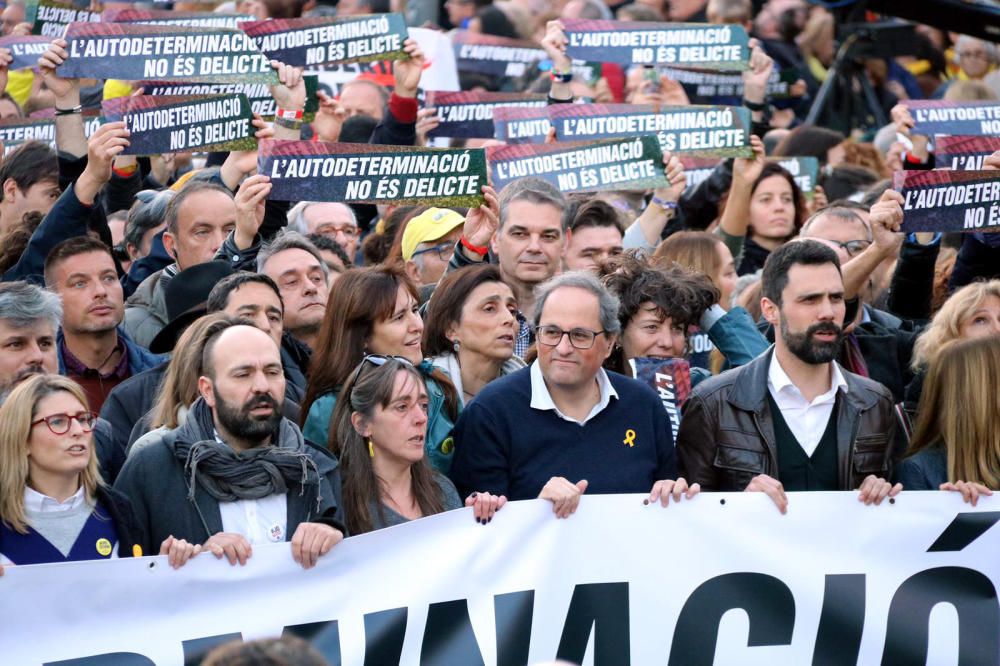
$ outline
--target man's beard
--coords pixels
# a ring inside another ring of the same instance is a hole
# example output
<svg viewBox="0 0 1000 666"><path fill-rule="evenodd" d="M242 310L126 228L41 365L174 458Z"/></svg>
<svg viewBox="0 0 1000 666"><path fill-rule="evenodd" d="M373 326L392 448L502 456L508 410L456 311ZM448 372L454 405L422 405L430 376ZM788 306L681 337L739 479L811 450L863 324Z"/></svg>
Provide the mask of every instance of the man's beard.
<svg viewBox="0 0 1000 666"><path fill-rule="evenodd" d="M838 357L844 337L843 329L832 322L821 322L808 327L804 333L794 333L789 330L786 318L780 317L780 324L781 335L788 349L798 358L806 363L819 365L832 361ZM827 342L821 342L813 339L813 335L818 332L827 332L836 333L837 337L833 341Z"/></svg>
<svg viewBox="0 0 1000 666"><path fill-rule="evenodd" d="M213 387L213 392L215 399L215 413L219 423L229 434L241 440L258 444L262 442L272 435L282 418L282 404L274 399L269 393L255 396L239 407L225 401ZM272 410L271 414L264 416L254 416L250 411L261 406L270 406Z"/></svg>

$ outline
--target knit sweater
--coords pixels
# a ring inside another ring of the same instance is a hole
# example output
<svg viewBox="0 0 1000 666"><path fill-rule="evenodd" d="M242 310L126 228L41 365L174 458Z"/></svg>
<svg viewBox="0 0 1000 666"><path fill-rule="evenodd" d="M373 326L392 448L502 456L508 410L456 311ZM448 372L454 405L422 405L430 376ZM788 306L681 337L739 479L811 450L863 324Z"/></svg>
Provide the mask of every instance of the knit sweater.
<svg viewBox="0 0 1000 666"><path fill-rule="evenodd" d="M673 440L668 416L655 393L639 381L608 371L610 383L618 394L605 408L582 426L562 419L554 411L531 408L531 380L529 367L489 383L463 411L455 427L455 455L450 474L462 497L473 491L506 495L511 500L534 499L552 477L561 476L575 483L585 478L589 483L587 494L635 493L648 492L656 480L676 478Z"/></svg>

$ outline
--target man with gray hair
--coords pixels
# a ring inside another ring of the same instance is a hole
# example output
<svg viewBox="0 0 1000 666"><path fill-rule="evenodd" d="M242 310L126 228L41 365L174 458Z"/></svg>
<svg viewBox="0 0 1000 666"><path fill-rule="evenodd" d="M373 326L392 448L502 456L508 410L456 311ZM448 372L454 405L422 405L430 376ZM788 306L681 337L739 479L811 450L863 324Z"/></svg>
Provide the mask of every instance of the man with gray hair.
<svg viewBox="0 0 1000 666"><path fill-rule="evenodd" d="M58 373L56 334L62 319L62 307L59 297L50 291L22 281L0 283L0 393L4 393L22 380L35 373Z"/></svg>
<svg viewBox="0 0 1000 666"><path fill-rule="evenodd" d="M499 265L504 282L510 286L517 300L520 312L530 312L534 308L536 287L560 272L566 245L564 211L567 207L565 197L557 188L536 176L516 180L507 185L498 197L491 187L484 188L486 203L478 208L470 209L463 226L463 233L449 266L448 271L487 260L488 252ZM520 316L521 328L515 342L515 353L522 357L533 340L527 320Z"/></svg>
<svg viewBox="0 0 1000 666"><path fill-rule="evenodd" d="M284 304L283 329L308 349L312 350L324 319L329 287L328 269L316 247L304 236L296 231L284 229L273 240L262 247L257 256L257 272L267 275L277 284Z"/></svg>
<svg viewBox="0 0 1000 666"><path fill-rule="evenodd" d="M638 381L606 370L601 366L611 352L619 335L618 300L589 271L564 273L539 287L534 318L539 357L531 366L489 383L463 411L454 429L455 453L450 475L460 492L485 491L516 500L540 498L552 500L557 517L573 514L584 491L600 494L650 492L650 502L697 492L681 479L675 480L674 446L668 415L653 390Z"/></svg>
<svg viewBox="0 0 1000 666"><path fill-rule="evenodd" d="M354 211L347 204L334 202L314 202L304 201L295 205L288 214L289 228L307 236L311 234L319 234L327 237L339 244L344 250L353 265L360 238L360 231Z"/></svg>

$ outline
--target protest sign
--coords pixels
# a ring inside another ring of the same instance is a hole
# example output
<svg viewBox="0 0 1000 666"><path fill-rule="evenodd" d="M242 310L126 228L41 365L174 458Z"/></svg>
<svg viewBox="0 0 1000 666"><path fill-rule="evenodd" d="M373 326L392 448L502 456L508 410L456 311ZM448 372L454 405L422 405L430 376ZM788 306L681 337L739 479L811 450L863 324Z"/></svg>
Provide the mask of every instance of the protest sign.
<svg viewBox="0 0 1000 666"><path fill-rule="evenodd" d="M934 137L935 155L935 167L940 169L963 170L982 170L985 158L1000 150L1000 137L994 136L938 135Z"/></svg>
<svg viewBox="0 0 1000 666"><path fill-rule="evenodd" d="M901 193L904 199L904 220L902 226L904 232L936 231L941 232L979 232L1000 231L1000 171L960 171L936 170L932 171L896 171L893 180L893 188Z"/></svg>
<svg viewBox="0 0 1000 666"><path fill-rule="evenodd" d="M693 70L687 70L674 67L657 67L658 72L681 84L692 103L711 104L730 102L734 98L743 98L743 83L741 74L718 73ZM774 68L768 80L766 90L767 97L772 100L785 99L790 98L790 87L802 77L798 71L788 68L781 70Z"/></svg>
<svg viewBox="0 0 1000 666"><path fill-rule="evenodd" d="M662 164L663 156L655 136L645 135L625 140L610 140L586 143L578 142L563 144L491 146L487 150L493 185L498 191L514 180L529 176L537 176L551 183L563 192L580 192L610 190L645 190L668 185Z"/></svg>
<svg viewBox="0 0 1000 666"><path fill-rule="evenodd" d="M661 150L676 153L694 153L719 157L752 156L750 145L751 118L749 110L743 107L689 106L662 107L658 110L651 105L607 104L574 105L563 104L549 106L549 116L558 138L565 141L608 138L622 138L645 134L656 134L660 141Z"/></svg>
<svg viewBox="0 0 1000 666"><path fill-rule="evenodd" d="M268 85L260 83L208 83L161 81L143 81L138 84L146 95L199 95L242 94L246 96L250 104L252 112L259 115L266 120L272 119L275 114L277 106ZM319 103L316 93L318 86L317 74L303 74L306 91L306 100L302 121L311 122L315 116Z"/></svg>
<svg viewBox="0 0 1000 666"><path fill-rule="evenodd" d="M241 94L204 96L146 96L113 98L102 103L102 112L108 122L123 121L130 133L130 144L123 154L148 155L195 150L206 152L252 150L256 147L255 130L251 125L252 113L247 98Z"/></svg>
<svg viewBox="0 0 1000 666"><path fill-rule="evenodd" d="M56 71L62 77L134 80L149 80L178 79L208 82L231 82L235 79L245 82L276 84L278 79L267 58L257 50L250 38L238 30L114 23L116 24L73 24L66 30L69 58Z"/></svg>
<svg viewBox="0 0 1000 666"><path fill-rule="evenodd" d="M914 121L912 132L925 136L944 135L972 135L981 136L1000 135L1000 101L957 102L938 100L907 100L902 103L909 109Z"/></svg>
<svg viewBox="0 0 1000 666"><path fill-rule="evenodd" d="M519 40L471 32L464 30L457 30L453 37L453 47L458 70L504 77L522 77L529 67L548 57L545 52L537 43L526 40Z"/></svg>
<svg viewBox="0 0 1000 666"><path fill-rule="evenodd" d="M792 175L796 183L806 198L811 199L814 194L819 173L819 163L817 158L809 156L803 157L793 157L769 158L769 161L776 162Z"/></svg>
<svg viewBox="0 0 1000 666"><path fill-rule="evenodd" d="M484 152L480 149L444 149L307 141L286 141L266 140L259 143L258 172L270 177L272 185L270 198L286 201L331 201L349 203L380 203L434 205L445 207L475 207L484 201L481 190L486 183L486 166Z"/></svg>
<svg viewBox="0 0 1000 666"><path fill-rule="evenodd" d="M719 163L717 158L693 156L694 155L681 155L680 160L685 170L686 187L692 187L697 185L709 177L712 172Z"/></svg>
<svg viewBox="0 0 1000 666"><path fill-rule="evenodd" d="M641 64L717 70L748 70L749 55L748 37L744 27L737 25L719 25L576 19L562 19L568 41L566 53L570 58L587 61L610 62L622 65Z"/></svg>
<svg viewBox="0 0 1000 666"><path fill-rule="evenodd" d="M43 118L11 118L0 121L0 141L6 146L13 142L23 142L31 140L38 140L54 144L55 136L55 127L53 119Z"/></svg>
<svg viewBox="0 0 1000 666"><path fill-rule="evenodd" d="M52 38L57 37L62 37L68 25L75 22L94 23L101 23L101 13L87 10L59 0L28 0L25 5L25 22L32 24L32 33Z"/></svg>
<svg viewBox="0 0 1000 666"><path fill-rule="evenodd" d="M107 9L102 14L102 21L108 23L136 23L148 25L172 25L211 28L223 28L238 29L238 23L255 20L252 15L228 13L185 11L130 9Z"/></svg>
<svg viewBox="0 0 1000 666"><path fill-rule="evenodd" d="M545 108L547 104L547 96L543 94L476 92L452 92L428 91L425 97L425 107L433 107L440 122L438 127L428 133L428 137L469 138L493 138L495 134L493 118L496 111L502 108Z"/></svg>
<svg viewBox="0 0 1000 666"><path fill-rule="evenodd" d="M544 143L551 127L547 107L533 108L499 108L495 110L493 120L495 132L493 137L512 145L530 143Z"/></svg>
<svg viewBox="0 0 1000 666"><path fill-rule="evenodd" d="M0 48L6 48L10 50L13 60L7 69L16 70L30 68L36 68L39 57L45 53L52 41L51 37L40 35L29 35L25 36L8 36L0 38Z"/></svg>
<svg viewBox="0 0 1000 666"><path fill-rule="evenodd" d="M958 493L907 491L874 507L858 501L856 492L788 492L788 512L783 516L764 493L703 493L670 505L644 504L647 495L584 495L574 515L559 521L546 500L510 502L484 527L464 508L343 540L306 572L292 560L290 544L256 544L245 566L234 566L203 553L175 571L164 556L10 567L4 574L0 606L0 655L16 666L134 664L168 666L200 663L204 652L221 643L292 635L309 640L329 663L347 666L398 664L540 664L558 658L574 664L664 666L847 664L927 664L994 665L1000 662L1000 558L1000 498L980 497L976 507L963 503Z"/></svg>
<svg viewBox="0 0 1000 666"><path fill-rule="evenodd" d="M330 63L341 63L392 60L404 58L403 43L408 36L402 14L394 13L341 18L323 17L267 20L242 23L240 27L268 57L296 67L308 67Z"/></svg>
<svg viewBox="0 0 1000 666"><path fill-rule="evenodd" d="M670 420L673 437L676 443L682 408L691 390L691 367L687 360L680 358L634 358L629 361L632 367L634 377L651 388L658 396Z"/></svg>

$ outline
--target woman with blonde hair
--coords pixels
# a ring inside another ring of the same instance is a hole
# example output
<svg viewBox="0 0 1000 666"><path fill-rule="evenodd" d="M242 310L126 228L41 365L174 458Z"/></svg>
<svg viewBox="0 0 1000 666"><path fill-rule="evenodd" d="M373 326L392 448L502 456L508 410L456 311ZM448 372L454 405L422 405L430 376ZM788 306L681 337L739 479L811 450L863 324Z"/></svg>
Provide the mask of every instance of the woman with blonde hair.
<svg viewBox="0 0 1000 666"><path fill-rule="evenodd" d="M909 413L914 413L920 400L924 382L923 372L949 344L957 340L1000 335L1000 279L967 284L953 293L945 302L915 343L912 358L912 366L917 374L906 388L904 403Z"/></svg>
<svg viewBox="0 0 1000 666"><path fill-rule="evenodd" d="M76 561L141 555L142 529L134 518L127 497L105 485L100 475L92 433L98 417L88 409L86 398L80 386L68 378L56 375L36 375L19 384L9 395L0 409L0 574L4 565L20 565ZM200 547L171 537L161 543L160 554L168 555L172 566L178 567L200 551Z"/></svg>
<svg viewBox="0 0 1000 666"><path fill-rule="evenodd" d="M961 492L965 501L975 504L979 495L991 495L993 489L1000 489L1000 407L1000 394L997 390L997 381L1000 376L1000 338L992 336L952 342L933 359L929 366L915 431L906 459L901 462L897 470L898 480L908 490L947 490Z"/></svg>

